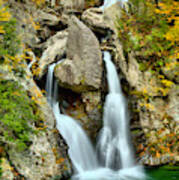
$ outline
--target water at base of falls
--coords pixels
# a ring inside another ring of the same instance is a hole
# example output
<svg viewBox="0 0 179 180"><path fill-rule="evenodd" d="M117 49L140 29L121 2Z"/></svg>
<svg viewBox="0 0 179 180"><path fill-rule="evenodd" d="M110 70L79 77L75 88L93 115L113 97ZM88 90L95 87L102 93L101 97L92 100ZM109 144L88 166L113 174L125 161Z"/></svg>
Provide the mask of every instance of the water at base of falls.
<svg viewBox="0 0 179 180"><path fill-rule="evenodd" d="M53 110L57 123L57 128L63 137L66 141L69 147L68 153L73 165L75 172L71 180L145 180L145 175L142 167L135 164L133 153L130 146L129 135L129 121L128 114L126 106L126 102L121 89L117 73L114 65L111 60L111 56L109 52L104 52L104 59L107 71L107 78L109 89L109 93L106 98L104 109L103 122L103 127L98 138L97 143L96 152L94 149L89 139L84 131L78 122L72 118L66 115L60 113L59 105L57 100L58 92L57 83L53 79L53 74L55 63L48 67L48 73L46 85L47 99Z"/></svg>

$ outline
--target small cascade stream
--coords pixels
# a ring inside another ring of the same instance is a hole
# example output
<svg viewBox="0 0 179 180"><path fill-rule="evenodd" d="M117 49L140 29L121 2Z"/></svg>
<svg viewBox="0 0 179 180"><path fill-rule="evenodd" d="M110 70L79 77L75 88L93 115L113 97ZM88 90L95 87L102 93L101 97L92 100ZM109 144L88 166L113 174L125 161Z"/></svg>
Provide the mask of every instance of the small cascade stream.
<svg viewBox="0 0 179 180"><path fill-rule="evenodd" d="M103 122L103 127L99 136L97 143L96 152L94 149L89 139L84 131L78 122L72 118L66 115L60 113L58 98L58 86L56 82L53 77L53 72L56 64L55 63L49 66L46 84L47 99L53 110L57 123L57 128L66 141L69 147L68 153L74 167L75 173L72 179L75 180L144 180L145 176L142 167L135 165L134 157L130 146L129 135L129 121L128 114L126 106L126 102L123 96L118 77L117 72L114 65L111 60L111 56L109 52L104 52L104 59L107 71L107 78L109 89L109 94L107 95L104 109Z"/></svg>

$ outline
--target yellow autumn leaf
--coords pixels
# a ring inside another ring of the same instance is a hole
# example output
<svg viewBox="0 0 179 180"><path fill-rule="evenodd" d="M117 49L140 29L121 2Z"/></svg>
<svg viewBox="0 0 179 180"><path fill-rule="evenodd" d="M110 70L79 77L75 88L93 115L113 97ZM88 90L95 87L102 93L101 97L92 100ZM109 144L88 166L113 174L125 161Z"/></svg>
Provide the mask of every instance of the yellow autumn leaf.
<svg viewBox="0 0 179 180"><path fill-rule="evenodd" d="M171 87L174 83L173 82L169 80L164 79L160 81L162 82L161 83L167 87Z"/></svg>
<svg viewBox="0 0 179 180"><path fill-rule="evenodd" d="M0 34L4 34L5 32L3 26L0 26Z"/></svg>
<svg viewBox="0 0 179 180"><path fill-rule="evenodd" d="M60 158L56 160L56 164L60 164L64 162L65 160L65 159L61 157L62 158Z"/></svg>

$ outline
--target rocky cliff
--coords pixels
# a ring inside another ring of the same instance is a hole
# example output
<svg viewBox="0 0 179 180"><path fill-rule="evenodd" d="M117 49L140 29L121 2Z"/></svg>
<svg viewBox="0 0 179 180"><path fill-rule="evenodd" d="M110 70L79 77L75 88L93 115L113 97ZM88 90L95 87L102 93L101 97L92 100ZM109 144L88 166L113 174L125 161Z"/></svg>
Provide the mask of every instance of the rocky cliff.
<svg viewBox="0 0 179 180"><path fill-rule="evenodd" d="M129 102L129 110L131 113L131 128L132 140L135 147L136 155L139 162L146 165L159 165L169 163L177 164L179 160L178 151L178 118L179 111L178 96L178 76L174 75L177 70L164 68L162 70L162 76L158 74L154 74L150 71L141 69L141 59L144 58L135 48L126 52L125 44L120 40L119 34L120 28L115 24L124 13L120 10L122 5L117 3L103 11L98 6L103 3L99 0L91 0L85 1L81 0L49 1L18 1L10 0L7 4L9 7L8 11L16 20L17 33L20 37L22 45L17 53L17 57L23 56L23 63L18 61L14 64L15 58L0 54L0 59L5 62L7 56L11 61L7 63L2 63L0 67L0 80L8 82L17 82L25 91L28 98L33 100L35 104L35 111L32 107L31 111L37 115L37 120L28 121L31 128L38 131L37 133L30 132L29 143L25 142L27 147L21 151L17 151L14 143L11 143L1 135L3 130L0 129L0 153L2 172L2 179L12 179L16 178L33 180L48 179L60 179L69 177L72 171L70 161L67 155L68 148L63 139L56 130L55 125L55 118L48 104L44 95L47 68L50 64L63 60L55 68L55 77L58 81L60 90L59 99L62 112L67 114L78 120L93 140L96 138L102 123L102 108L105 94L108 90L106 85L105 72L102 59L102 51L106 50L110 51L122 82L124 92ZM18 63L23 64L20 71L15 68ZM128 9L127 4L124 8ZM0 35L3 36L3 30ZM166 84L170 82L171 80L172 84ZM4 110L0 108L0 112Z"/></svg>

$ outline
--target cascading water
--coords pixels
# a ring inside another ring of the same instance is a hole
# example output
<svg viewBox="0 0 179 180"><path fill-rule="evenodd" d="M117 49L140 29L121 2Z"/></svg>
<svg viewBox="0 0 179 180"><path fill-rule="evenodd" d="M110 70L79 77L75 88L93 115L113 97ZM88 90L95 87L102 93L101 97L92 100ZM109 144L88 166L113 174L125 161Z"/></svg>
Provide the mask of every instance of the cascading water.
<svg viewBox="0 0 179 180"><path fill-rule="evenodd" d="M104 60L106 65L107 73L107 78L109 89L109 94L107 95L104 110L104 115L103 119L104 125L101 132L98 140L96 154L93 148L90 141L85 133L79 124L75 120L68 116L60 113L59 104L57 99L58 93L57 82L53 80L53 74L54 68L56 64L50 65L48 69L48 73L46 85L47 97L49 103L52 107L57 123L57 128L66 141L69 147L69 157L71 158L75 171L75 175L71 178L74 180L144 180L145 178L142 167L135 165L133 154L130 147L129 140L129 120L125 100L123 96L118 77L115 67L111 60L111 56L109 52L104 52Z"/></svg>
<svg viewBox="0 0 179 180"><path fill-rule="evenodd" d="M103 10L109 7L118 2L119 2L123 5L125 5L123 4L129 0L104 0L104 3L100 8Z"/></svg>
<svg viewBox="0 0 179 180"><path fill-rule="evenodd" d="M122 91L119 82L117 73L114 65L111 60L111 56L110 56L109 52L104 52L104 60L106 65L107 73L107 79L109 87L109 94L107 95L104 110L104 118L103 116L104 126L98 142L99 154L103 161L103 165L110 168L117 166L116 168L119 168L119 164L123 169L125 168L129 168L133 166L134 166L134 160L129 143L128 137L129 121L128 114L124 97L122 94ZM116 159L116 156L121 158Z"/></svg>
<svg viewBox="0 0 179 180"><path fill-rule="evenodd" d="M87 136L81 127L75 120L68 116L60 113L59 104L57 100L58 98L57 82L53 80L53 74L54 68L56 64L55 63L51 65L50 65L48 69L48 72L46 84L47 99L53 110L56 120L57 124L57 128L66 141L69 147L69 155L75 169L76 173L82 173L88 170L95 170L98 166L97 158L96 158L94 149L93 148Z"/></svg>

